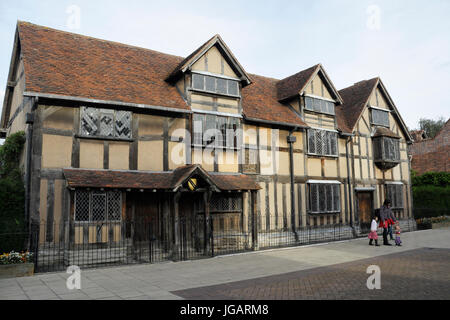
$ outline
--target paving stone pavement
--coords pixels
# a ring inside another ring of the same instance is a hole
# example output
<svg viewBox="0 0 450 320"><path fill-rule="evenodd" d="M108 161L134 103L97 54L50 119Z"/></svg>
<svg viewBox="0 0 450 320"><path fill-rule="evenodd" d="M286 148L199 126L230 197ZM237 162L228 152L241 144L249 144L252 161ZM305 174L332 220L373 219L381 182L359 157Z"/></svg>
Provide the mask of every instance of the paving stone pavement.
<svg viewBox="0 0 450 320"><path fill-rule="evenodd" d="M450 249L422 248L346 263L248 280L212 286L184 290L171 292L186 299L195 300L234 300L277 300L310 299L330 300L343 299L413 299L417 300L432 299L450 300L450 276L449 272L450 260ZM366 285L368 277L372 274L365 273L370 265L377 265L380 269L380 290L369 290Z"/></svg>
<svg viewBox="0 0 450 320"><path fill-rule="evenodd" d="M414 250L424 248L450 249L450 228L443 229L420 231L402 234L403 247L371 247L367 245L367 239L357 239L335 243L255 252L200 260L154 264L146 264L81 270L81 290L68 290L65 283L70 274L63 272L37 274L31 277L0 279L0 300L10 300L37 299L41 300L108 299L165 299L183 299L178 293L183 290L225 284L277 275L283 284L283 274L307 270L311 272L320 267L333 267L333 265L356 262L362 259L378 259L391 266L385 259L392 253L394 258L399 257L393 265L402 265L401 258L410 259L410 267L414 271L414 265L421 262L419 258L410 257L406 252L423 252ZM369 275L356 267L349 266L352 273L344 275L350 279L360 277L367 279ZM390 283L385 279L392 272L395 277L395 268L389 267L387 272L383 271L383 285ZM318 281L314 286L310 286L307 291L312 295L317 286L324 285L324 280ZM293 290L280 287L281 296L288 298L292 296L288 293ZM237 290L230 298L251 294ZM270 295L270 290L259 288L265 294ZM400 286L411 279L403 277ZM344 293L337 297L353 297ZM429 258L427 263L433 264L433 258ZM426 276L436 282L432 275ZM331 269L338 273L339 269ZM262 292L254 297L260 297ZM333 296L328 294L325 298Z"/></svg>

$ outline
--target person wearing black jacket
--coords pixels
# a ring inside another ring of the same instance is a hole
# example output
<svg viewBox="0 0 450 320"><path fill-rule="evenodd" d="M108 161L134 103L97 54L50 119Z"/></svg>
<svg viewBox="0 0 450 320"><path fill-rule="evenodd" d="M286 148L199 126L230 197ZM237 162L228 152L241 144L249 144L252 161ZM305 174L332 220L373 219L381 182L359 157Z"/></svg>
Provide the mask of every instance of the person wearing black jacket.
<svg viewBox="0 0 450 320"><path fill-rule="evenodd" d="M393 215L392 211L390 207L391 206L391 202L389 199L385 199L383 205L380 209L380 227L383 228L383 244L386 245L390 246L391 245L388 241L387 234L388 236L388 232L389 220Z"/></svg>

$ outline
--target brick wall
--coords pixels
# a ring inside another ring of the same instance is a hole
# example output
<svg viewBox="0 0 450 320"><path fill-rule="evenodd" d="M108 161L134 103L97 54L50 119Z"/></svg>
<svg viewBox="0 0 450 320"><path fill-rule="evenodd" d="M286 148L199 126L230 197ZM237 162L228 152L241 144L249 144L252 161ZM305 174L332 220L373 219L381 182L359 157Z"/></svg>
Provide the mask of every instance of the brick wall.
<svg viewBox="0 0 450 320"><path fill-rule="evenodd" d="M450 171L449 165L450 155L450 119L444 126L434 139L429 139L416 142L409 147L409 153L412 157L411 163L412 169L416 171L420 174L430 171Z"/></svg>

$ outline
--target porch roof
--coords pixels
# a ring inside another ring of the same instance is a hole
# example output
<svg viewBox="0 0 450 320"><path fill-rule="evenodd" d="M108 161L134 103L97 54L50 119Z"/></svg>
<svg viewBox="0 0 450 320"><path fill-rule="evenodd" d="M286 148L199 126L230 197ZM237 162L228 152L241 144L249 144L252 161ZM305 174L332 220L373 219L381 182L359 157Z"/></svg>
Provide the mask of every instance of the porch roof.
<svg viewBox="0 0 450 320"><path fill-rule="evenodd" d="M129 171L120 170L82 169L78 169L68 168L63 170L66 181L69 188L107 188L116 189L175 190L185 182L190 177L200 171L205 179L217 189L221 191L256 190L261 189L252 177L242 174L210 174L202 169L200 165L188 165L179 168L173 171L161 172Z"/></svg>

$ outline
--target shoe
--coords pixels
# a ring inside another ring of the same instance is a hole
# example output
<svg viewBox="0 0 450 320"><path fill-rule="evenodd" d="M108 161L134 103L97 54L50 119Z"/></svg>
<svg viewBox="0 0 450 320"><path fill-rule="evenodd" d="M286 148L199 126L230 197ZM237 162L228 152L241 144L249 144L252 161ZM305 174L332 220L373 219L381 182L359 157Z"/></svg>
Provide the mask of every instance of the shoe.
<svg viewBox="0 0 450 320"><path fill-rule="evenodd" d="M381 246L378 244L374 245L377 246Z"/></svg>
<svg viewBox="0 0 450 320"><path fill-rule="evenodd" d="M391 246L393 245L389 243L385 243L382 245Z"/></svg>

